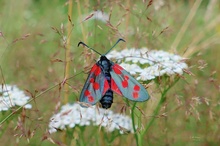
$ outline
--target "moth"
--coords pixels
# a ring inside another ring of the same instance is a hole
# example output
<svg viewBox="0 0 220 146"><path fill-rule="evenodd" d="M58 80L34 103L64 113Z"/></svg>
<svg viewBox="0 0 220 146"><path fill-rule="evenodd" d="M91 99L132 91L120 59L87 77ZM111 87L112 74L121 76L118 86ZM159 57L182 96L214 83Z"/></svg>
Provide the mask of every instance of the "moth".
<svg viewBox="0 0 220 146"><path fill-rule="evenodd" d="M100 101L102 108L106 109L110 108L113 102L113 92L117 93L118 95L123 96L128 99L134 101L138 101L140 102L148 100L150 97L148 93L145 88L124 69L119 65L118 64L111 61L104 55L108 54L120 41L126 42L122 39L120 39L104 54L102 54L86 45L85 43L81 42L78 43L78 47L81 45L83 45L90 49L94 51L101 56L99 60L91 69L89 73L88 77L81 92L80 98L79 101L82 102L93 105Z"/></svg>

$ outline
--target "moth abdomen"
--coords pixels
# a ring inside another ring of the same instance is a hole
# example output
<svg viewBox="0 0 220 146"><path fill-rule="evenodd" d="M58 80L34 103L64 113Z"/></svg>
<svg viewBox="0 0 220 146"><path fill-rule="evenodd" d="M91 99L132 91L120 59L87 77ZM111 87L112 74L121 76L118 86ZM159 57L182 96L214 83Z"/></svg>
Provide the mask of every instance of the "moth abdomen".
<svg viewBox="0 0 220 146"><path fill-rule="evenodd" d="M104 95L100 101L100 102L102 106L102 108L108 109L109 108L110 108L113 102L113 91L111 90L107 90L109 91L106 91L105 95Z"/></svg>

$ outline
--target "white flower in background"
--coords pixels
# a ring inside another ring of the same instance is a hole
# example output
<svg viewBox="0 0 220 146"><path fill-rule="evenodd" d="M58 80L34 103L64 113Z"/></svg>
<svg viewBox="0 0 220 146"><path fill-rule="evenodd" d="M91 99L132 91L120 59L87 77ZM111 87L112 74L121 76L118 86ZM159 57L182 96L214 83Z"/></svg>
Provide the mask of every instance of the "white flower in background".
<svg viewBox="0 0 220 146"><path fill-rule="evenodd" d="M109 19L109 15L99 10L98 11L94 11L94 19L101 20L99 21L107 22Z"/></svg>
<svg viewBox="0 0 220 146"><path fill-rule="evenodd" d="M107 54L107 58L110 59L114 59L118 61L116 62L119 62L121 66L133 75L136 75L138 80L144 80L142 81L151 80L159 76L167 75L169 76L177 74L182 75L184 70L188 68L187 64L183 61L185 59L177 55L173 54L160 50L148 50L147 48L143 48L139 49L132 48L130 49L125 49L119 52L118 52L114 50Z"/></svg>
<svg viewBox="0 0 220 146"><path fill-rule="evenodd" d="M153 0L153 5L155 10L158 10L165 5L165 1L163 0L155 0L154 2Z"/></svg>
<svg viewBox="0 0 220 146"><path fill-rule="evenodd" d="M92 13L88 15L88 14L83 16L84 20L83 18L83 21L93 20L94 19L99 20L105 23L109 20L109 15L99 10L95 11L92 12Z"/></svg>
<svg viewBox="0 0 220 146"><path fill-rule="evenodd" d="M157 76L162 76L163 74L162 70L161 72L160 70L160 66L158 65L154 65L143 69L142 71L137 78L137 80L141 80L143 81L147 80L151 80L155 78Z"/></svg>
<svg viewBox="0 0 220 146"><path fill-rule="evenodd" d="M126 71L130 72L131 75L135 75L137 73L141 73L142 71L142 70L137 64L133 64L121 63L120 65L124 68L126 68Z"/></svg>
<svg viewBox="0 0 220 146"><path fill-rule="evenodd" d="M56 132L58 128L59 129L63 130L68 127L73 128L78 125L79 126L86 126L90 125L99 126L105 127L107 131L111 132L115 130L119 130L122 135L123 131L122 128L127 130L128 131L133 132L132 122L130 118L127 116L113 113L111 110L107 110L93 106L86 108L81 107L79 104L75 103L73 104L67 104L61 107L61 111L51 117L49 125L49 132L52 133Z"/></svg>
<svg viewBox="0 0 220 146"><path fill-rule="evenodd" d="M33 108L32 107L32 105L30 104L26 104L27 103L30 98L30 97L25 95L23 91L18 88L17 86L13 85L3 85L1 86L0 87L0 111L5 111L10 110L8 109L14 106L23 106L25 103L26 105L23 107L27 109Z"/></svg>

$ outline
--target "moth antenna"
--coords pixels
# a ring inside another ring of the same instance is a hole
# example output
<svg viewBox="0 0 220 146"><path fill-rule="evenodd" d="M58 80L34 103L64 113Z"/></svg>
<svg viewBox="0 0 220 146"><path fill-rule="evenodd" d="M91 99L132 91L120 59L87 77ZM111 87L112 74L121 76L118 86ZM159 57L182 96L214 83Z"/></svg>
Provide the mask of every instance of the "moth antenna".
<svg viewBox="0 0 220 146"><path fill-rule="evenodd" d="M81 44L92 50L98 54L102 56L103 55L95 50L96 49L91 48L83 42L79 42L77 46L79 47L80 45Z"/></svg>
<svg viewBox="0 0 220 146"><path fill-rule="evenodd" d="M127 42L123 39L122 38L118 39L118 41L108 50L110 51L107 51L104 55L104 56L110 52L120 41Z"/></svg>

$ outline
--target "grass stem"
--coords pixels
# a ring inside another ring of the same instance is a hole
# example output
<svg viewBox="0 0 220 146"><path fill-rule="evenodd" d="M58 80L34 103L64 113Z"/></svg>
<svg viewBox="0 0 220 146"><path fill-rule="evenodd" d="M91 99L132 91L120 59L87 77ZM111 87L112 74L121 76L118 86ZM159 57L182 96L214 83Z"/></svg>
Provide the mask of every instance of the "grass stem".
<svg viewBox="0 0 220 146"><path fill-rule="evenodd" d="M70 60L70 54L71 40L72 24L71 20L72 16L72 4L73 6L72 0L69 0L68 15L68 16L70 20L68 22L68 26L67 31L68 35L67 39L67 43L65 55L65 70L64 79L68 78L69 76ZM64 90L65 90L63 103L65 104L68 103L69 92L69 88L68 84L65 84L64 86Z"/></svg>
<svg viewBox="0 0 220 146"><path fill-rule="evenodd" d="M188 15L185 21L177 35L172 45L171 46L171 50L174 52L176 52L176 48L177 48L181 40L184 35L184 34L186 31L190 23L193 19L202 1L203 0L196 0L196 1L193 6Z"/></svg>

